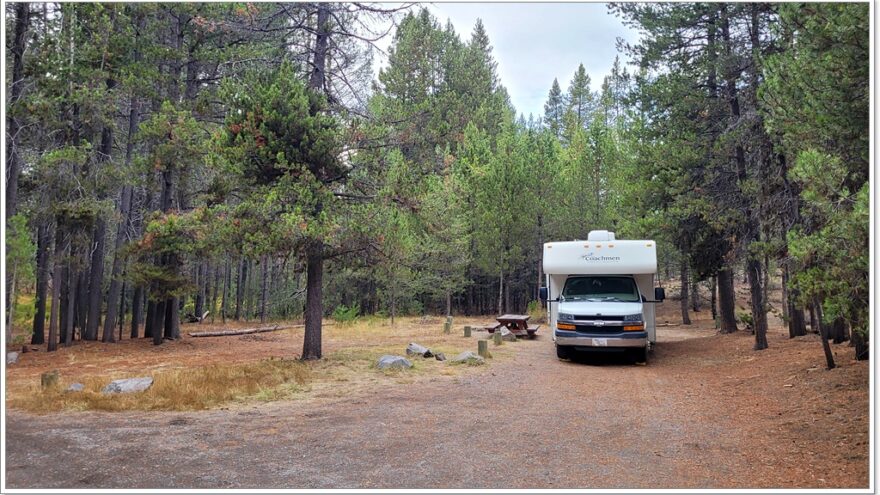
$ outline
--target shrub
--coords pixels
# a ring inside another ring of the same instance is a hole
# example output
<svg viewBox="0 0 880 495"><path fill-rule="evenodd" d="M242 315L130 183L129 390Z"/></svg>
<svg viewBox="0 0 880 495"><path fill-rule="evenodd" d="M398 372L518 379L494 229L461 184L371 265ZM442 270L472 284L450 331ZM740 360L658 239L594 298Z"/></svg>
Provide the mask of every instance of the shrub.
<svg viewBox="0 0 880 495"><path fill-rule="evenodd" d="M339 323L346 323L353 322L358 317L360 310L359 304L355 304L348 308L345 304L341 304L335 308L332 314L332 318Z"/></svg>

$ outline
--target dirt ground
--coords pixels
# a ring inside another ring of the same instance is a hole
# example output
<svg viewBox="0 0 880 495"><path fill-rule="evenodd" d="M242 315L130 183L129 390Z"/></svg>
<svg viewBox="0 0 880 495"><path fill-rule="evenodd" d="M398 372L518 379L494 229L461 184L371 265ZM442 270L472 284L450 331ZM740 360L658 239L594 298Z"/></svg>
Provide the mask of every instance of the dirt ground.
<svg viewBox="0 0 880 495"><path fill-rule="evenodd" d="M201 412L71 412L37 415L7 408L5 481L8 488L391 488L807 488L867 488L869 468L868 362L855 362L847 345L834 346L839 368L826 371L817 335L789 339L777 321L769 337L770 349L752 352L753 337L747 333L717 335L705 309L691 326L666 326L658 329L659 342L646 367L612 356L594 356L574 362L557 361L549 333L535 340L504 344L507 357L453 376L424 374L415 380L375 380L342 389L325 386L298 400L237 404ZM190 361L247 360L298 352L302 333L282 331L268 341L236 338L186 339L157 349L139 341L111 346L89 345L61 354L30 353L8 371L8 380L29 380L52 366L68 373L104 363L115 369L162 369L186 355ZM658 322L678 322L676 301L662 305ZM331 335L326 345L329 353L342 344Z"/></svg>

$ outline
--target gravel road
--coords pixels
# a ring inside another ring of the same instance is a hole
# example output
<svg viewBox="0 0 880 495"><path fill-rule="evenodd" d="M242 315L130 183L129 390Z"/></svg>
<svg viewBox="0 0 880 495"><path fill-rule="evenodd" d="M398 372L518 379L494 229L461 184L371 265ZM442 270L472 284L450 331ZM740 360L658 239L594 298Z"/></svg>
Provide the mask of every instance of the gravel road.
<svg viewBox="0 0 880 495"><path fill-rule="evenodd" d="M817 460L815 467L798 453L817 448L808 443L775 452L753 426L760 418L735 413L735 405L713 376L738 370L736 363L723 362L713 341L724 337L705 334L687 338L660 330L661 343L648 366L635 366L624 360L606 359L578 363L558 361L548 337L511 344L523 347L510 360L493 364L483 372L357 392L348 397L265 403L197 413L68 413L37 417L10 410L7 419L7 487L123 488L232 487L271 488L647 488L674 487L826 487L832 476L817 481L826 460ZM755 401L774 418L775 397L756 396ZM837 481L840 485L864 486L861 479Z"/></svg>

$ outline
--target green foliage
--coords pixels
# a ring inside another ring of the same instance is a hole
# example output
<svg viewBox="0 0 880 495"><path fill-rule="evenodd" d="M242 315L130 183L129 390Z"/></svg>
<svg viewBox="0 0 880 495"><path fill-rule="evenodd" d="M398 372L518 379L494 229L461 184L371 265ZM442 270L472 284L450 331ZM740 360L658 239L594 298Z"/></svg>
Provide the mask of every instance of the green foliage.
<svg viewBox="0 0 880 495"><path fill-rule="evenodd" d="M350 323L356 320L360 313L361 309L359 304L356 304L350 307L343 305L336 306L332 313L332 317L336 322L343 323Z"/></svg>
<svg viewBox="0 0 880 495"><path fill-rule="evenodd" d="M30 287L34 281L35 268L34 264L36 247L33 241L27 224L27 220L23 214L18 214L8 218L6 226L5 253L7 272L15 274L17 290L23 287Z"/></svg>

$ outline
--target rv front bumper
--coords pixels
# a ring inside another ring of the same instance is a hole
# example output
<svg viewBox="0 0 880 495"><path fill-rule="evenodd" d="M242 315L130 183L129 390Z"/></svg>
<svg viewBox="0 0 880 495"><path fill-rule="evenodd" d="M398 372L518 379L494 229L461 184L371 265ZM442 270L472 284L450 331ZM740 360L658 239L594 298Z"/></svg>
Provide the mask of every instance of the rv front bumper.
<svg viewBox="0 0 880 495"><path fill-rule="evenodd" d="M634 347L639 348L648 346L647 337L647 333L643 331L639 332L634 331L611 334L594 334L582 332L558 330L554 331L554 339L559 346L587 347L609 347L613 348L628 347Z"/></svg>

